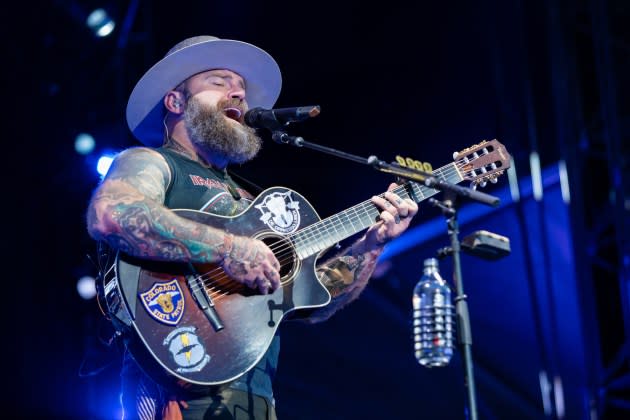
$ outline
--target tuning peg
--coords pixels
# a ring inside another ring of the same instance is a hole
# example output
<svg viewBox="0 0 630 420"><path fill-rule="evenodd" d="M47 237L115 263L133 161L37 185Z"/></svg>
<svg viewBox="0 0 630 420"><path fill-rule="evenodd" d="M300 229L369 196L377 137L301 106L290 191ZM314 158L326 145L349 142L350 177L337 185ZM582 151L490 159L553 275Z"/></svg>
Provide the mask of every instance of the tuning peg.
<svg viewBox="0 0 630 420"><path fill-rule="evenodd" d="M476 190L477 188L477 183L473 181L473 183L472 181L470 187L472 190Z"/></svg>
<svg viewBox="0 0 630 420"><path fill-rule="evenodd" d="M486 181L482 181L480 184L480 185L483 189L487 184L487 183Z"/></svg>
<svg viewBox="0 0 630 420"><path fill-rule="evenodd" d="M495 176L494 176L490 178L490 182L494 184L496 184L498 182L498 178Z"/></svg>
<svg viewBox="0 0 630 420"><path fill-rule="evenodd" d="M453 152L452 158L454 159L452 160L456 160L458 158L459 154L459 152Z"/></svg>

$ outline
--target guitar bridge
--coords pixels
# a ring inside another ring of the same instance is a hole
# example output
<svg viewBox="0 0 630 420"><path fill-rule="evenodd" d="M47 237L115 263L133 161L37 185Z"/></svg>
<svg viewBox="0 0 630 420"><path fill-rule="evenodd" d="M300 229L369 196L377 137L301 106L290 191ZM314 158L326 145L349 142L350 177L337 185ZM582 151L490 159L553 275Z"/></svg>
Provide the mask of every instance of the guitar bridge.
<svg viewBox="0 0 630 420"><path fill-rule="evenodd" d="M187 281L191 294L204 314L207 318L214 330L217 332L225 328L212 300L206 290L202 280L197 276L188 276Z"/></svg>

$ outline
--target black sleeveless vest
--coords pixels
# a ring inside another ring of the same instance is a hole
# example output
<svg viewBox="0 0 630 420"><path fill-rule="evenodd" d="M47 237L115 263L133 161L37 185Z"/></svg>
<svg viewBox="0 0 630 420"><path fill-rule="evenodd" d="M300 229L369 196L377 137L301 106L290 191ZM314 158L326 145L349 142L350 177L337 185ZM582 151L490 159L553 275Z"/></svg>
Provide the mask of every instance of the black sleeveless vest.
<svg viewBox="0 0 630 420"><path fill-rule="evenodd" d="M226 172L205 167L167 148L156 149L166 160L171 170L172 177L166 193L165 204L170 209L192 209L225 216L231 216L241 212L250 205L254 197L248 192L235 183Z"/></svg>

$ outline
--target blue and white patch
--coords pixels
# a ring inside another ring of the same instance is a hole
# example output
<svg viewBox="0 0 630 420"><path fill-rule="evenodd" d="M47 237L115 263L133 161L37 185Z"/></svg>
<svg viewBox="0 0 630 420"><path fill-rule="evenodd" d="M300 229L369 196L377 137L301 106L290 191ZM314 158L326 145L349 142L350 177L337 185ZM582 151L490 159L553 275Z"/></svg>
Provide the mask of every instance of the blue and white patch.
<svg viewBox="0 0 630 420"><path fill-rule="evenodd" d="M192 372L198 372L209 362L210 357L206 352L198 337L195 333L197 327L191 326L178 328L171 332L162 343L169 348L168 349L175 363L179 366L176 371L181 373Z"/></svg>
<svg viewBox="0 0 630 420"><path fill-rule="evenodd" d="M185 303L182 292L177 279L164 283L156 283L147 291L140 294L140 298L145 308L152 317L159 321L169 325L176 325L181 320L184 310Z"/></svg>
<svg viewBox="0 0 630 420"><path fill-rule="evenodd" d="M300 224L299 203L291 198L291 190L283 193L278 192L274 192L265 196L262 202L256 206L262 213L260 220L275 232L283 234L291 233L297 230Z"/></svg>

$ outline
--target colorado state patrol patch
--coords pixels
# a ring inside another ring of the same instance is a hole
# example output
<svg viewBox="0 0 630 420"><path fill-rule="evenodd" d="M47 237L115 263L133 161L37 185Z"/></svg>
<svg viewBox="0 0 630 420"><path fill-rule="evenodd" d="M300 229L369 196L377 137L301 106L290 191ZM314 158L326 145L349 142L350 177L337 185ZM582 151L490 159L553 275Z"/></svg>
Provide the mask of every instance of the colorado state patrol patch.
<svg viewBox="0 0 630 420"><path fill-rule="evenodd" d="M140 298L145 308L152 317L159 321L169 325L175 325L181 320L184 310L185 303L182 292L177 279L164 283L156 283L148 290L140 294Z"/></svg>

